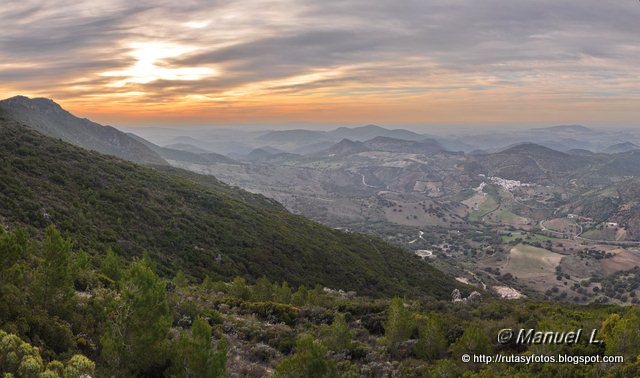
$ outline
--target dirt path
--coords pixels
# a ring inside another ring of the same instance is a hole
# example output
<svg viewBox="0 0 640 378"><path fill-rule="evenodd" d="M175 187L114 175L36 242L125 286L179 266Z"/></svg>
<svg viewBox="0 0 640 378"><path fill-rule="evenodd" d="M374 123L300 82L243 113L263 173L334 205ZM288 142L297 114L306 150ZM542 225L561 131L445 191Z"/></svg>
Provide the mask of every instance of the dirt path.
<svg viewBox="0 0 640 378"><path fill-rule="evenodd" d="M362 178L362 184L366 187L378 189L385 188L381 186L373 186L366 183L365 179L365 175L361 173L360 174Z"/></svg>

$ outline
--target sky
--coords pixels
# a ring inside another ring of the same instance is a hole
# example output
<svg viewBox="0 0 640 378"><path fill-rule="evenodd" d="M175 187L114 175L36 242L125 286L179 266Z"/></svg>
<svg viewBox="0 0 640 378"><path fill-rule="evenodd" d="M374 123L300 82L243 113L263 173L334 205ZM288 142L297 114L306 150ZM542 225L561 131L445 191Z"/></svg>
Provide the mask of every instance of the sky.
<svg viewBox="0 0 640 378"><path fill-rule="evenodd" d="M105 124L135 126L190 125L350 125L374 123L385 125L514 125L583 124L593 126L638 126L640 111L640 2L635 0L332 0L134 1L128 0L60 1L3 0L0 10L0 98L18 95L51 98L73 113Z"/></svg>

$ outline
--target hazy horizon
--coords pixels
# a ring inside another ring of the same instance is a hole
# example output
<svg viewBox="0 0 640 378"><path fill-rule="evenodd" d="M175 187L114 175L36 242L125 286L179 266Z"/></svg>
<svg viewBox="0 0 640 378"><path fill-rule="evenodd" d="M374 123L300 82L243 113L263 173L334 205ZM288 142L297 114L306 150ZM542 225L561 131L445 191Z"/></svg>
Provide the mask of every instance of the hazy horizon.
<svg viewBox="0 0 640 378"><path fill-rule="evenodd" d="M427 134L432 133L438 135L468 135L488 133L501 133L522 132L533 129L561 126L583 126L596 131L617 131L636 130L634 126L605 127L607 126L572 124L549 124L493 125L471 125L467 124L451 125L394 125L371 123L364 124L266 124L218 125L110 125L124 131L131 132L147 130L169 130L182 131L186 135L189 131L218 130L240 130L249 132L297 130L330 131L340 128L355 128L373 125L391 130L398 129L408 130L417 133Z"/></svg>

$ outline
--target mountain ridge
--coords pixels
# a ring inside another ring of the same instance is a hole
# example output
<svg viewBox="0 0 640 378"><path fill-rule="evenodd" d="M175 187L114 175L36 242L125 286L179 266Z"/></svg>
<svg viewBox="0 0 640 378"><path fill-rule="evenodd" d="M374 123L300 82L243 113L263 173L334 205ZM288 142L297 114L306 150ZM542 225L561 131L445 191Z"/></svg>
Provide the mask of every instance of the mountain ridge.
<svg viewBox="0 0 640 378"><path fill-rule="evenodd" d="M111 126L104 126L86 119L77 117L64 109L58 104L52 100L43 98L36 98L32 99L24 96L17 96L0 101L0 107L6 117L24 124L49 136L56 137L78 146L105 154L116 156L131 161L145 164L158 165L165 165L168 163L156 153L140 142L131 138L125 133Z"/></svg>

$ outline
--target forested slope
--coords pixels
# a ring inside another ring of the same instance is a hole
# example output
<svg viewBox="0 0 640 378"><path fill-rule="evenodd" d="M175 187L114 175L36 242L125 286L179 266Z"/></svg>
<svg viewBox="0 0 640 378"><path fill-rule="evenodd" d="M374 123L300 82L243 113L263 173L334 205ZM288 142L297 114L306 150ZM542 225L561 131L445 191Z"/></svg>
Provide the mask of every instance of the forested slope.
<svg viewBox="0 0 640 378"><path fill-rule="evenodd" d="M295 285L322 285L377 296L391 294L446 297L458 284L424 262L373 237L336 231L287 212L278 204L265 198L235 189L211 179L170 169L144 167L115 158L88 151L38 133L16 122L2 118L0 124L0 219L5 225L28 225L37 231L53 223L65 235L72 236L76 243L75 248L86 250L93 254L102 254L109 248L128 259L148 252L159 264L158 269L165 275L173 275L178 269L195 278L202 279L208 275L215 279L227 279L241 274L251 280L264 275L276 281L285 280Z"/></svg>

